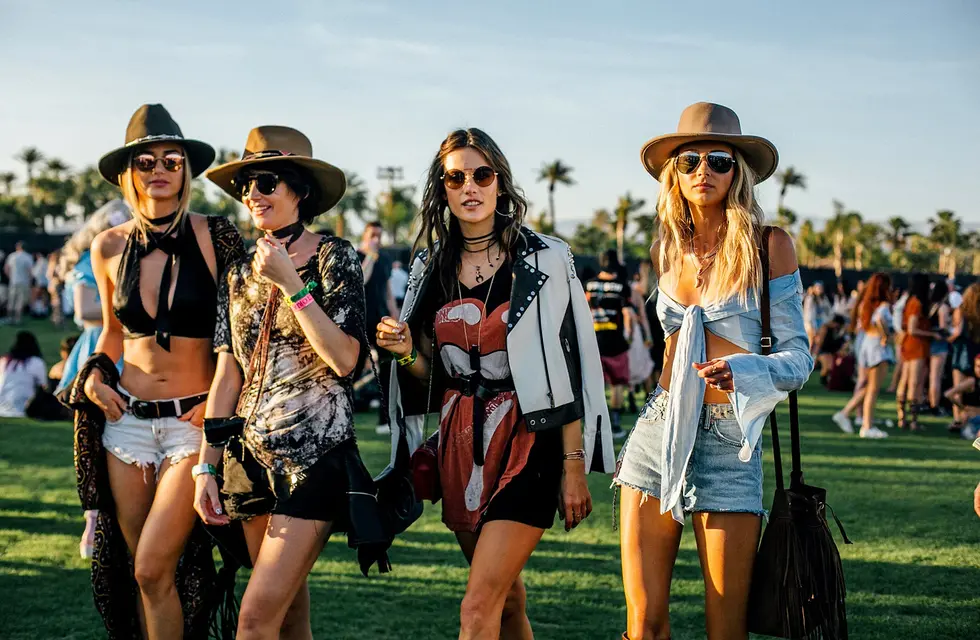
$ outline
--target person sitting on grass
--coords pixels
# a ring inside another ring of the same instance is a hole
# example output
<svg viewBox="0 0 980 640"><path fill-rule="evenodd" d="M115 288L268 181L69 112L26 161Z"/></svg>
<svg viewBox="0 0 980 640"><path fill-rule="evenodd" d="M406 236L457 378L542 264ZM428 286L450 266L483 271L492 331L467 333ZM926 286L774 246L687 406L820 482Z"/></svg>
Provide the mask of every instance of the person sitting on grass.
<svg viewBox="0 0 980 640"><path fill-rule="evenodd" d="M74 346L78 340L78 336L73 335L65 338L61 341L60 348L60 360L49 369L48 374L48 378L49 388L54 389L61 381L66 363Z"/></svg>
<svg viewBox="0 0 980 640"><path fill-rule="evenodd" d="M21 331L16 334L14 342L9 352L0 358L0 417L25 417L27 406L39 388L43 388L47 382L46 369L36 337L30 331Z"/></svg>
<svg viewBox="0 0 980 640"><path fill-rule="evenodd" d="M964 418L964 426L960 435L965 439L971 440L976 439L980 430L980 385L978 381L980 377L980 354L977 354L973 361L973 375L965 378L945 392L945 396L961 411Z"/></svg>

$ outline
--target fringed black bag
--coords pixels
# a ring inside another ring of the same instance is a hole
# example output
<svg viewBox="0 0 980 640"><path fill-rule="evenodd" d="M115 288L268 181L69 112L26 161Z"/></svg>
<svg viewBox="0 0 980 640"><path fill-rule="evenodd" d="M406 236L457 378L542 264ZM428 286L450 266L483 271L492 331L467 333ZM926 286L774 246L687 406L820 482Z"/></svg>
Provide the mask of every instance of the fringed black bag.
<svg viewBox="0 0 980 640"><path fill-rule="evenodd" d="M775 492L771 512L755 560L750 596L748 630L753 633L789 639L820 640L846 640L848 636L845 603L846 588L840 556L826 519L826 490L803 483L801 460L797 392L789 394L792 447L792 468L790 486L785 489L783 476L775 409L769 417L777 488ZM763 286L760 305L763 335L763 355L769 355L772 343L768 286ZM764 278L769 279L768 238L771 228L764 231L760 254ZM839 520L833 515L845 543L851 544Z"/></svg>

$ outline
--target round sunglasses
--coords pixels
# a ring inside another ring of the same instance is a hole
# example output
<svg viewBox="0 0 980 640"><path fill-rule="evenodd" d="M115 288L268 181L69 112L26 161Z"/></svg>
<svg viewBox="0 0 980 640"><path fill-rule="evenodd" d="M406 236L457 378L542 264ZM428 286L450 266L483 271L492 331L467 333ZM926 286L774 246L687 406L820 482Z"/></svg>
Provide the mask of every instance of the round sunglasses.
<svg viewBox="0 0 980 640"><path fill-rule="evenodd" d="M141 172L146 173L152 172L155 168L158 162L162 162L164 169L169 172L179 172L183 166L184 158L182 154L175 152L170 152L161 157L157 157L151 153L142 153L134 156L132 160L132 165Z"/></svg>
<svg viewBox="0 0 980 640"><path fill-rule="evenodd" d="M486 187L492 184L497 175L490 166L482 166L470 171L466 171L457 169L446 171L442 178L447 189L457 190L463 187L465 183L467 174L471 174L473 182L480 187Z"/></svg>
<svg viewBox="0 0 980 640"><path fill-rule="evenodd" d="M280 181L280 177L276 173L267 172L263 173L254 173L233 179L232 183L240 199L243 199L251 194L253 188L263 195L268 196L274 193Z"/></svg>
<svg viewBox="0 0 980 640"><path fill-rule="evenodd" d="M735 165L735 160L733 156L727 152L721 151L713 151L703 155L693 151L686 151L679 154L675 157L675 167L681 173L686 175L694 172L704 160L712 171L719 174L725 174L731 171Z"/></svg>

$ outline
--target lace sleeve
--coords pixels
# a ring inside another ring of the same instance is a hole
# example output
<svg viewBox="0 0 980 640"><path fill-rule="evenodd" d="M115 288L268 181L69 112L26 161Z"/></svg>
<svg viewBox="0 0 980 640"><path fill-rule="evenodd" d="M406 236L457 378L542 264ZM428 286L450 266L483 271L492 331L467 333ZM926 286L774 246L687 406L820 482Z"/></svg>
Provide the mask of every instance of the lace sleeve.
<svg viewBox="0 0 980 640"><path fill-rule="evenodd" d="M244 242L238 230L231 221L226 218L217 216L208 216L208 225L217 264L217 272L221 278L230 265L245 256Z"/></svg>
<svg viewBox="0 0 980 640"><path fill-rule="evenodd" d="M229 352L233 353L229 304L229 291L230 287L229 282L232 275L232 268L225 270L218 282L217 307L215 330L213 342L213 348L215 353Z"/></svg>
<svg viewBox="0 0 980 640"><path fill-rule="evenodd" d="M331 238L320 247L318 258L318 268L322 286L317 299L324 311L345 333L365 344L365 299L362 270L356 251L348 241L338 238Z"/></svg>

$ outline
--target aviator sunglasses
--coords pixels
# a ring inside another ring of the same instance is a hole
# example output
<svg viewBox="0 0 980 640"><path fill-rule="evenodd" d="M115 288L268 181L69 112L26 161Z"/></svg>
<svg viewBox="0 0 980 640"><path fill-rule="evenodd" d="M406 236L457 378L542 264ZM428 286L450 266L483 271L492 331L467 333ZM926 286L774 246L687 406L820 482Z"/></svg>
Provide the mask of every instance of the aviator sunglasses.
<svg viewBox="0 0 980 640"><path fill-rule="evenodd" d="M161 157L157 157L150 153L143 153L133 156L132 165L141 172L146 173L152 172L155 168L158 161L161 161L165 170L169 172L177 172L181 170L184 162L184 156L177 152L170 152Z"/></svg>
<svg viewBox="0 0 980 640"><path fill-rule="evenodd" d="M686 175L694 172L700 165L703 158L706 161L709 168L714 172L720 174L725 174L731 171L735 164L735 160L733 156L727 152L721 151L713 151L703 155L693 151L686 151L677 155L675 159L675 165L677 170L681 173Z"/></svg>
<svg viewBox="0 0 980 640"><path fill-rule="evenodd" d="M252 191L253 186L262 195L268 196L274 193L280 181L280 177L275 173L256 173L234 178L233 184L239 196L239 199L243 199L249 195Z"/></svg>
<svg viewBox="0 0 980 640"><path fill-rule="evenodd" d="M493 182L497 174L490 166L482 166L470 171L465 171L457 169L447 171L442 178L447 189L457 190L463 187L465 183L467 173L471 173L473 182L480 187L487 187Z"/></svg>

